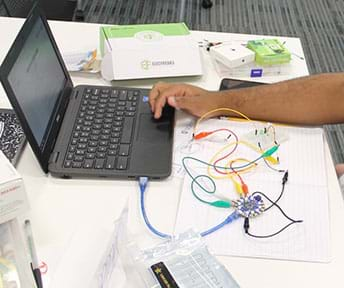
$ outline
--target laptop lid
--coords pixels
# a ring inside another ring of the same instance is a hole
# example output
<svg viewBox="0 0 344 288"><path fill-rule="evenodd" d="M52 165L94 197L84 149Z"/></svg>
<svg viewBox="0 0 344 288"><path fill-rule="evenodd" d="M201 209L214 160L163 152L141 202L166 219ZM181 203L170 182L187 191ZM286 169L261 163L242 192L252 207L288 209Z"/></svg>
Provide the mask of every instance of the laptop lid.
<svg viewBox="0 0 344 288"><path fill-rule="evenodd" d="M98 177L135 178L139 176L146 176L157 179L166 177L170 174L171 170L173 139L173 120L174 111L167 109L168 113L158 121L153 119L147 100L148 90L141 90L140 96L137 103L137 118L133 122L132 142L129 149L131 152L129 169L125 171L106 169L96 169L88 167L72 169L65 166L62 161L67 150L72 128L76 119L76 114L82 98L77 96L93 86L79 86L74 89L70 78L47 22L40 9L36 7L32 11L22 28L4 61L0 69L0 78L10 101L17 114L29 142L42 168L46 173L50 171L53 175L63 177ZM61 155L52 162L50 161L55 158L50 156ZM65 114L67 107L69 112ZM93 88L103 89L95 86Z"/></svg>
<svg viewBox="0 0 344 288"><path fill-rule="evenodd" d="M60 128L61 124L73 87L73 85L53 37L44 15L36 5L29 15L17 36L0 68L0 79L11 103L22 125L29 142L44 172L48 173L48 163L51 151Z"/></svg>

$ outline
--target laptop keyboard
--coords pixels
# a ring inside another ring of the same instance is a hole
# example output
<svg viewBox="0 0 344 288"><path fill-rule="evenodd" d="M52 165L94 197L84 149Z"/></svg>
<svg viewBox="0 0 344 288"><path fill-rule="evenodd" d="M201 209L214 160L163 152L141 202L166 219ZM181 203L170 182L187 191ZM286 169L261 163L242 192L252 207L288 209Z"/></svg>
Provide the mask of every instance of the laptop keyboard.
<svg viewBox="0 0 344 288"><path fill-rule="evenodd" d="M64 168L106 169L109 170L126 170L129 166L132 133L134 126L136 115L137 105L140 94L140 90L121 89L107 88L85 88L78 113L64 162Z"/></svg>

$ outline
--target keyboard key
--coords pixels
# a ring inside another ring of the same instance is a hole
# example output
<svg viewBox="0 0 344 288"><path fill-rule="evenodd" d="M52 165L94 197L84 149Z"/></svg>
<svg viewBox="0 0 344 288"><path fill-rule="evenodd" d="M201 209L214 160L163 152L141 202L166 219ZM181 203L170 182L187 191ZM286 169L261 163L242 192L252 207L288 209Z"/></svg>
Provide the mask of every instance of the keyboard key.
<svg viewBox="0 0 344 288"><path fill-rule="evenodd" d="M79 143L77 146L78 149L84 149L88 146L87 145L83 143Z"/></svg>
<svg viewBox="0 0 344 288"><path fill-rule="evenodd" d="M114 169L115 167L115 157L113 156L109 156L108 158L107 156L105 167L107 169Z"/></svg>
<svg viewBox="0 0 344 288"><path fill-rule="evenodd" d="M73 162L72 165L73 168L81 168L82 163L80 162Z"/></svg>
<svg viewBox="0 0 344 288"><path fill-rule="evenodd" d="M118 97L118 90L112 90L111 96L116 97Z"/></svg>
<svg viewBox="0 0 344 288"><path fill-rule="evenodd" d="M85 158L88 159L94 159L95 157L95 153L86 153Z"/></svg>
<svg viewBox="0 0 344 288"><path fill-rule="evenodd" d="M82 162L84 159L84 157L82 156L75 156L74 161L77 162Z"/></svg>
<svg viewBox="0 0 344 288"><path fill-rule="evenodd" d="M130 145L128 144L121 144L119 150L119 155L122 156L128 156L129 154Z"/></svg>
<svg viewBox="0 0 344 288"><path fill-rule="evenodd" d="M94 160L92 159L88 159L86 160L85 161L83 167L88 169L93 167Z"/></svg>
<svg viewBox="0 0 344 288"><path fill-rule="evenodd" d="M104 154L107 150L107 147L103 146L99 146L97 149L98 152L104 152Z"/></svg>
<svg viewBox="0 0 344 288"><path fill-rule="evenodd" d="M110 135L100 135L100 139L103 140L110 140Z"/></svg>
<svg viewBox="0 0 344 288"><path fill-rule="evenodd" d="M95 153L96 152L96 148L94 147L90 147L87 149L88 153Z"/></svg>
<svg viewBox="0 0 344 288"><path fill-rule="evenodd" d="M123 131L121 139L121 143L130 143L134 120L132 117L125 117L123 123Z"/></svg>
<svg viewBox="0 0 344 288"><path fill-rule="evenodd" d="M77 155L84 155L85 154L85 150L77 149L75 153Z"/></svg>
<svg viewBox="0 0 344 288"><path fill-rule="evenodd" d="M120 156L119 158L118 156L116 167L116 169L121 170L125 170L127 169L128 157L124 157Z"/></svg>
<svg viewBox="0 0 344 288"><path fill-rule="evenodd" d="M125 100L127 95L127 90L121 90L119 96L120 100L122 97L122 100Z"/></svg>
<svg viewBox="0 0 344 288"><path fill-rule="evenodd" d="M111 144L115 144L119 143L119 138L118 138L114 137L116 138L111 138L110 141Z"/></svg>
<svg viewBox="0 0 344 288"><path fill-rule="evenodd" d="M126 111L125 113L125 117L126 116L132 117L135 116L135 112L130 112Z"/></svg>
<svg viewBox="0 0 344 288"><path fill-rule="evenodd" d="M105 160L103 159L96 159L95 165L95 169L103 169Z"/></svg>
<svg viewBox="0 0 344 288"><path fill-rule="evenodd" d="M103 119L95 119L94 123L98 124L102 124L103 123Z"/></svg>
<svg viewBox="0 0 344 288"><path fill-rule="evenodd" d="M98 159L105 158L106 154L103 152L99 152L96 154L96 158Z"/></svg>
<svg viewBox="0 0 344 288"><path fill-rule="evenodd" d="M107 146L108 145L108 141L102 140L100 142L99 140L99 145L102 146Z"/></svg>
<svg viewBox="0 0 344 288"><path fill-rule="evenodd" d="M94 92L91 94L95 95L99 95L100 93L100 89L96 88L95 89L94 88L92 92Z"/></svg>
<svg viewBox="0 0 344 288"><path fill-rule="evenodd" d="M120 133L118 132L112 132L111 135L112 138L116 138L120 137Z"/></svg>
<svg viewBox="0 0 344 288"><path fill-rule="evenodd" d="M110 144L109 147L109 149L113 150L117 150L118 146L118 144Z"/></svg>
<svg viewBox="0 0 344 288"><path fill-rule="evenodd" d="M74 157L74 153L68 153L66 159L69 160L73 160Z"/></svg>
<svg viewBox="0 0 344 288"><path fill-rule="evenodd" d="M113 119L114 117L114 113L105 113L105 118L109 118Z"/></svg>

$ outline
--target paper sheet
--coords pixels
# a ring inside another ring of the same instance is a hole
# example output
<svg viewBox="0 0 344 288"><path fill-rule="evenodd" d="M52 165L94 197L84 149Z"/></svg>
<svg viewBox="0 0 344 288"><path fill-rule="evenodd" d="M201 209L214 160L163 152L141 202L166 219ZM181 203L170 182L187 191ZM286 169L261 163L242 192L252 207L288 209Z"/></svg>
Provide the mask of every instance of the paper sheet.
<svg viewBox="0 0 344 288"><path fill-rule="evenodd" d="M257 239L245 235L243 227L244 219L241 218L205 238L211 250L216 254L306 261L325 262L330 261L330 242L327 179L325 164L322 128L301 128L282 126L275 126L277 133L286 133L289 139L280 145L278 152L280 163L277 167L289 170L289 179L285 187L284 195L278 203L291 218L304 221L300 224L294 224L275 237L264 239ZM184 181L176 224L175 232L179 233L192 227L201 232L222 222L229 214L233 212L233 208L225 209L216 208L202 203L195 199L191 192L191 178L186 174ZM258 167L252 172L241 174L249 188L250 192L261 191L273 199L277 199L282 187L281 182L283 174L273 171L260 161ZM259 235L266 235L277 231L290 222L274 207L250 221L250 232ZM255 129L253 123L242 123L225 120L208 120L200 127L200 131L212 130L225 127L234 131L240 139L251 129ZM223 135L218 135L213 138L205 139L198 143L197 151L191 155L208 162L217 150L225 144ZM228 179L216 180L217 192L219 196L234 199L239 197L234 190L232 182ZM239 145L238 150L230 157L235 158L239 156L250 159L254 159L258 153ZM187 164L194 176L207 172L203 165L189 160ZM176 161L182 161L181 155ZM203 198L206 196L198 191Z"/></svg>
<svg viewBox="0 0 344 288"><path fill-rule="evenodd" d="M174 131L174 141L173 162L173 166L172 173L174 177L184 177L185 173L181 163L182 158L186 156L194 154L197 145L191 145L193 129L196 120L185 113L181 111L177 111L176 116L176 123Z"/></svg>

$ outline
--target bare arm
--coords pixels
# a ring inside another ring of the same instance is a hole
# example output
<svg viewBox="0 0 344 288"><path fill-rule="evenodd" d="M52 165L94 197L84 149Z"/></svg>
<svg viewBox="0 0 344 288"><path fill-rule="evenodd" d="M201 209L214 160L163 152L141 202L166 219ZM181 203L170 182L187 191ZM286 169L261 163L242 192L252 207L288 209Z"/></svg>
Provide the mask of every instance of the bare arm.
<svg viewBox="0 0 344 288"><path fill-rule="evenodd" d="M150 102L155 118L161 117L161 109L167 102L172 106L183 109L196 116L200 116L213 109L226 107L240 111L253 119L287 123L299 124L316 125L327 123L337 123L344 122L344 73L333 73L329 74L321 74L299 78L278 83L256 87L218 92L211 92L194 86L183 84L175 84L159 83L151 90L150 97Z"/></svg>

